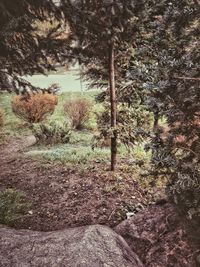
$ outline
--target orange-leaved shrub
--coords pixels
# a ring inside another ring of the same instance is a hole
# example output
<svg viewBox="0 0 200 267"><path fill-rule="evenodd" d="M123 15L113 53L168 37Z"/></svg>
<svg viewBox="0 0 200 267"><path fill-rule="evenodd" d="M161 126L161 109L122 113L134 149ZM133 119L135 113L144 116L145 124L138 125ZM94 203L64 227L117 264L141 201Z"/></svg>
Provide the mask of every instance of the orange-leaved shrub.
<svg viewBox="0 0 200 267"><path fill-rule="evenodd" d="M21 119L29 123L38 123L42 121L49 115L53 114L55 107L57 104L57 96L47 93L36 93L26 97L24 96L15 96L12 100L12 109L15 115Z"/></svg>
<svg viewBox="0 0 200 267"><path fill-rule="evenodd" d="M0 127L3 126L4 122L4 113L2 109L0 107Z"/></svg>
<svg viewBox="0 0 200 267"><path fill-rule="evenodd" d="M73 100L69 100L65 102L64 107L64 111L66 116L70 121L72 125L72 127L79 130L83 128L86 122L88 122L88 121L90 117L90 113L92 106L91 102L86 99L75 99Z"/></svg>

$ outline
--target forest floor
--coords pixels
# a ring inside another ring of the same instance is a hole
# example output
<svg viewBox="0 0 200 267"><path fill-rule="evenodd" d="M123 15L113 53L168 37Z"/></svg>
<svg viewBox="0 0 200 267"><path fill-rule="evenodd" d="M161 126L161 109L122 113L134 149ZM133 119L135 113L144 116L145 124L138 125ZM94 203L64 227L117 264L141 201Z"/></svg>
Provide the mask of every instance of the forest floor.
<svg viewBox="0 0 200 267"><path fill-rule="evenodd" d="M56 163L44 163L29 156L25 153L35 142L33 135L19 138L11 139L6 143L0 146L0 184L1 190L11 188L19 191L25 193L27 203L31 204L29 212L20 219L16 220L14 224L15 228L22 228L47 231L51 230L62 229L68 227L80 226L92 224L104 224L113 227L126 218L126 212L136 212L155 200L156 197L155 190L148 190L140 186L137 180L134 179L131 173L119 166L119 170L115 173L108 171L109 165L94 162L89 165L77 165L75 166Z"/></svg>

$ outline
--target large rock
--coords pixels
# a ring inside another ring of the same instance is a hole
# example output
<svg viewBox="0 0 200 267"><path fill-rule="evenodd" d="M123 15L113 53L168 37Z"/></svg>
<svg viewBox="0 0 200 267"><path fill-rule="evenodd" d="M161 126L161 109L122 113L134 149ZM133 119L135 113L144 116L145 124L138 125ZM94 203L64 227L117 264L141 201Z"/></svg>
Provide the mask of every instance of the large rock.
<svg viewBox="0 0 200 267"><path fill-rule="evenodd" d="M92 226L76 228L52 232L37 232L26 230L16 230L4 227L0 227L0 266L3 267L46 267L110 267L144 267L135 253L130 249L125 241L117 234L107 227L96 225L98 226Z"/></svg>
<svg viewBox="0 0 200 267"><path fill-rule="evenodd" d="M189 244L185 230L182 223L183 221L181 217L180 218L171 204L166 204L161 206L153 206L129 219L124 221L115 228L116 232L124 237L124 238L132 249L140 258L145 266L152 267L191 267L196 266L194 262L194 251Z"/></svg>

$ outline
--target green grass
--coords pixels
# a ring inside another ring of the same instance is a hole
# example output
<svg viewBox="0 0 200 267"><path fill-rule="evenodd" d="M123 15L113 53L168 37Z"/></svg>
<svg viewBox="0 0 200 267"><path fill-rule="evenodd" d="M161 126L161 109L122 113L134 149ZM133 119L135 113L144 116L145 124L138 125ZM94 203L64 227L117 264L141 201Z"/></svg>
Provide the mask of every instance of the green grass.
<svg viewBox="0 0 200 267"><path fill-rule="evenodd" d="M72 164L76 165L77 164L83 164L108 162L109 164L110 158L110 147L92 149L93 137L93 133L90 131L84 130L82 131L73 131L70 140L69 144L44 145L40 145L34 146L26 152L26 155L38 160L40 160L45 163L51 163ZM122 144L118 149L118 159L124 159L130 165L131 169L135 163L142 161L146 164L150 161L150 153L145 153L143 146L136 146L129 154L126 148Z"/></svg>
<svg viewBox="0 0 200 267"><path fill-rule="evenodd" d="M69 144L59 144L51 146L41 145L35 146L30 149L25 154L33 158L38 159L44 162L44 163L51 162L66 164L87 164L90 162L104 162L109 160L110 156L110 150L107 148L99 149L101 148L92 149L92 143L93 135L90 131L85 130L81 131L73 131L70 140Z"/></svg>
<svg viewBox="0 0 200 267"><path fill-rule="evenodd" d="M102 149L98 148L94 150L91 149L92 143L93 133L97 126L96 121L96 117L95 113L101 111L102 107L101 105L95 103L94 99L98 91L86 91L83 96L78 92L68 92L62 93L58 95L58 104L55 109L54 114L47 119L59 121L62 121L66 119L64 113L63 106L66 100L78 98L85 98L93 103L93 107L90 119L86 126L87 130L77 131L73 131L70 139L70 143L66 145L66 144L50 146L42 145L33 147L27 154L32 157L35 157L45 161L53 161L65 163L69 162L72 163L85 163L96 160L97 161L104 161L109 159L109 149ZM0 132L2 143L6 138L13 137L17 137L22 136L27 134L31 134L28 125L14 115L11 108L11 101L13 94L3 93L0 96L0 107L4 110L5 116L5 123Z"/></svg>
<svg viewBox="0 0 200 267"><path fill-rule="evenodd" d="M79 146L75 147L70 144L66 145L58 146L54 146L47 150L46 148L42 149L42 147L36 149L31 151L27 152L27 155L32 157L38 159L42 160L44 163L51 162L66 164L70 163L71 164L87 164L91 162L98 162L96 163L104 162L108 161L110 153L108 149L98 149L92 150L92 148L88 146Z"/></svg>
<svg viewBox="0 0 200 267"><path fill-rule="evenodd" d="M135 148L133 150L133 158L137 161L143 161L145 163L149 163L149 162L151 158L151 153L150 151L148 152L145 151L144 146L143 144L140 145L135 146Z"/></svg>
<svg viewBox="0 0 200 267"><path fill-rule="evenodd" d="M32 147L31 151L27 151L27 155L31 156L31 157L39 159L45 162L57 162L65 164L68 163L78 164L82 163L85 164L92 161L96 160L103 161L107 160L109 157L109 149L98 149L92 150L92 143L93 135L90 131L84 130L82 131L72 131L72 135L68 144L59 144L51 146L41 145Z"/></svg>
<svg viewBox="0 0 200 267"><path fill-rule="evenodd" d="M17 137L25 134L28 132L30 132L28 128L23 121L22 121L16 117L12 111L11 104L11 100L14 95L12 94L4 93L0 93L0 108L3 110L4 114L4 123L3 127L0 128L0 143L4 141L10 137Z"/></svg>
<svg viewBox="0 0 200 267"><path fill-rule="evenodd" d="M69 144L70 143L73 147L73 145L75 146L79 145L80 146L88 146L92 147L91 146L93 135L90 131L84 130L80 131L73 131L71 136Z"/></svg>

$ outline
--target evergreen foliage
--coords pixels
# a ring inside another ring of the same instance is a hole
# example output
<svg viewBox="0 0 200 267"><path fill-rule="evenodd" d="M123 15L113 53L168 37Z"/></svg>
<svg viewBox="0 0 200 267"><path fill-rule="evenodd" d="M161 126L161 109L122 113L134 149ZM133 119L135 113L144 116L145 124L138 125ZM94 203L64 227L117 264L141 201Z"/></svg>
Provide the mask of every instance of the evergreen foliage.
<svg viewBox="0 0 200 267"><path fill-rule="evenodd" d="M49 28L48 34L41 35L37 26L36 21L45 22L51 22L56 19L61 19L61 13L58 8L54 3L56 1L46 0L14 0L16 1L8 0L0 0L0 60L1 64L0 71L0 90L14 91L18 93L21 93L32 90L39 90L37 89L20 76L31 75L35 73L45 73L46 70L54 69L53 62L57 62L60 61L60 53L66 48L64 39L57 38L61 30L61 25L57 24ZM53 87L47 89L49 92L58 90L54 85Z"/></svg>
<svg viewBox="0 0 200 267"><path fill-rule="evenodd" d="M157 130L153 139L152 154L152 160L156 168L164 170L169 176L169 183L167 187L167 193L171 200L178 205L179 209L196 222L200 223L200 149L200 122L199 118L200 114L200 96L199 92L200 78L199 64L200 60L199 39L200 19L199 21L200 5L199 1L181 0L183 1L172 1L169 3L164 0L164 10L160 11L158 23L153 25L154 29L154 40L150 46L153 49L151 55L153 60L157 63L154 69L155 78L152 83L149 83L150 95L148 102L152 111L156 111L159 116L163 116L167 119L168 129L165 133L165 139L161 131Z"/></svg>
<svg viewBox="0 0 200 267"><path fill-rule="evenodd" d="M121 85L124 74L123 68L124 70L129 61L134 43L135 35L141 22L145 16L145 1L137 1L133 0L129 1L120 0L116 1L110 0L93 1L83 0L69 1L61 1L61 7L71 28L74 39L74 46L73 53L78 60L84 67L83 75L84 74L87 80L93 81L91 86L97 86L104 88L109 88L110 104L110 132L112 132L111 137L111 170L114 170L116 165L117 145L117 108L116 89Z"/></svg>

